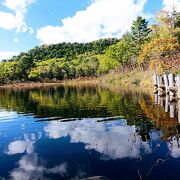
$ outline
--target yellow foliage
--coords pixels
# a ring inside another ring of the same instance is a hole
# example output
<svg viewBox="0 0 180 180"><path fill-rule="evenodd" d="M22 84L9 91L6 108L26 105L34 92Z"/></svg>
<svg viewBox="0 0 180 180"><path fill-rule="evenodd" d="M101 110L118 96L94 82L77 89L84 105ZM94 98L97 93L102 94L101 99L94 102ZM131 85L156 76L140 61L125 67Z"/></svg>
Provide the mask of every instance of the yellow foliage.
<svg viewBox="0 0 180 180"><path fill-rule="evenodd" d="M177 38L173 37L171 38L157 38L150 41L149 43L145 45L140 54L138 59L138 63L141 64L146 64L150 65L150 68L154 69L159 72L162 72L166 70L170 70L176 67L176 68L180 67L180 46Z"/></svg>

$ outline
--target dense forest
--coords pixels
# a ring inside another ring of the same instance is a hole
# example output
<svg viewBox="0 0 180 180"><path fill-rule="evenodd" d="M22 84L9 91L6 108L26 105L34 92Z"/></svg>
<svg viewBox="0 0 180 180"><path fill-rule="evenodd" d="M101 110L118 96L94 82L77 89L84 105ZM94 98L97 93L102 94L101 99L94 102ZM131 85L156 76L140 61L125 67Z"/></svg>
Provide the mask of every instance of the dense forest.
<svg viewBox="0 0 180 180"><path fill-rule="evenodd" d="M87 43L63 43L52 45L43 45L34 48L25 53L22 53L17 56L15 56L9 60L3 60L0 64L0 83L32 81L43 81L56 80L71 79L81 77L96 77L109 72L110 70L117 69L123 72L128 70L128 71L139 68L142 71L153 69L159 73L172 71L170 72L180 73L180 13L175 11L171 12L162 10L156 15L157 23L149 25L147 20L142 17L138 17L133 23L131 27L131 31L123 35L121 39L103 39Z"/></svg>

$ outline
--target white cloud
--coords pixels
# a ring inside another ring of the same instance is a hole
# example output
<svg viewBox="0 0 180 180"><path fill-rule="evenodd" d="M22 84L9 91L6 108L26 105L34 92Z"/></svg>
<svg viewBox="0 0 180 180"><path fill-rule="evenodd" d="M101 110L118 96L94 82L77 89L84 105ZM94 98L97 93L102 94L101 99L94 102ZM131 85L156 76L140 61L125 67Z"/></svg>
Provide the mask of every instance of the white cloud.
<svg viewBox="0 0 180 180"><path fill-rule="evenodd" d="M98 123L91 119L89 120L78 121L62 123L56 122L51 122L45 129L46 134L51 138L58 138L65 137L69 135L71 139L71 143L84 143L86 149L93 149L97 151L102 154L104 159L112 159L125 158L127 157L132 158L136 158L140 156L141 147L145 153L150 153L151 149L149 143L145 142L142 142L141 137L136 134L135 126L129 126L125 125L126 123L119 121L111 123Z"/></svg>
<svg viewBox="0 0 180 180"><path fill-rule="evenodd" d="M9 13L1 11L0 12L0 27L5 29L7 30L16 29L16 31L21 32L28 32L32 33L33 31L33 29L26 24L25 19L25 13L27 12L27 8L30 4L34 3L34 0L5 0L3 3L4 6L13 11L13 13Z"/></svg>
<svg viewBox="0 0 180 180"><path fill-rule="evenodd" d="M164 9L171 11L173 10L173 6L174 7L176 11L180 11L180 0L163 0Z"/></svg>
<svg viewBox="0 0 180 180"><path fill-rule="evenodd" d="M10 58L19 54L19 52L7 51L0 51L0 61L4 59L10 59Z"/></svg>
<svg viewBox="0 0 180 180"><path fill-rule="evenodd" d="M7 13L0 11L0 27L5 29L8 30L15 28L16 28L17 24L17 21L15 15L14 15L11 13Z"/></svg>
<svg viewBox="0 0 180 180"><path fill-rule="evenodd" d="M145 4L147 0L127 0L123 1L117 0L93 0L89 6L84 11L79 11L72 17L68 17L62 20L62 26L48 26L40 28L37 32L37 38L43 42L41 43L51 44L49 43L70 42L86 42L94 40L101 38L112 37L119 37L130 28L132 21L139 15L143 15L143 9Z"/></svg>

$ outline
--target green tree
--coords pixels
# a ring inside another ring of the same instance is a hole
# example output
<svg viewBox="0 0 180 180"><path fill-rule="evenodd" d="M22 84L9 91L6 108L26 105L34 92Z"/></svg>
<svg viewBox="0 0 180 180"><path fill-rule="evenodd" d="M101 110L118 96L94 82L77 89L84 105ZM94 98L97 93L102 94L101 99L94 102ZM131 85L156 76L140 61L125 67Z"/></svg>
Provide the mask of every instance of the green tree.
<svg viewBox="0 0 180 180"><path fill-rule="evenodd" d="M102 54L104 55L99 55L95 56L98 58L99 63L99 67L97 71L98 76L99 75L104 74L109 72L110 70L115 69L119 67L119 63L118 61L107 56L107 54Z"/></svg>
<svg viewBox="0 0 180 180"><path fill-rule="evenodd" d="M132 44L133 50L134 55L138 56L145 43L147 43L150 39L150 32L152 31L148 26L148 21L145 21L147 20L139 16L133 23L131 29Z"/></svg>
<svg viewBox="0 0 180 180"><path fill-rule="evenodd" d="M131 50L130 39L128 35L125 35L127 36L123 38L120 42L115 45L110 46L106 53L106 55L110 58L114 59L114 60L118 61L122 71L124 71L125 66L130 62L131 56Z"/></svg>
<svg viewBox="0 0 180 180"><path fill-rule="evenodd" d="M19 64L19 62L1 62L0 65L0 81L5 83L11 81L18 81L20 78L21 74L21 70Z"/></svg>

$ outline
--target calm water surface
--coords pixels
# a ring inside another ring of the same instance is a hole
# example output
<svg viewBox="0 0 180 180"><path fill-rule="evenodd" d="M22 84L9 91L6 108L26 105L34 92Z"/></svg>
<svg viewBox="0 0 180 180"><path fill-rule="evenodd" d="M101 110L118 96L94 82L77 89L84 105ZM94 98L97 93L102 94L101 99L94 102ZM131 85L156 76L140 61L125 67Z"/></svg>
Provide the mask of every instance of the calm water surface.
<svg viewBox="0 0 180 180"><path fill-rule="evenodd" d="M28 180L65 179L79 180L91 177L102 176L98 179L110 179L115 180L126 179L130 180L143 179L180 179L180 149L179 136L180 128L177 117L178 113L175 106L174 117L169 118L169 113L165 113L163 105L163 101L160 106L154 102L154 98L142 93L127 91L113 92L105 88L94 86L80 87L59 87L32 89L18 89L0 90L0 179Z"/></svg>

